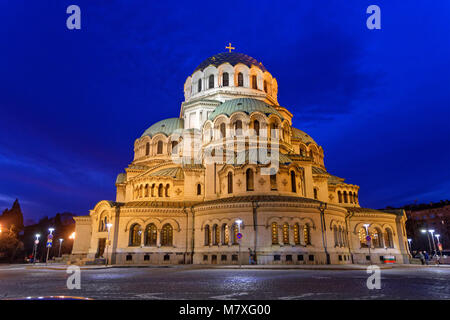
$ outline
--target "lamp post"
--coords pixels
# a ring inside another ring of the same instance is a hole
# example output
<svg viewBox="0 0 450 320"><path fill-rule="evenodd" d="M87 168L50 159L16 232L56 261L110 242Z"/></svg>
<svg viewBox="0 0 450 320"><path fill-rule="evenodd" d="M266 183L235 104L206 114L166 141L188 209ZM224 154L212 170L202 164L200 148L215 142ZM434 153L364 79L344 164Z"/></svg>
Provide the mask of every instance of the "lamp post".
<svg viewBox="0 0 450 320"><path fill-rule="evenodd" d="M48 236L47 247L46 264L47 266L49 254L49 250L52 245L53 234L52 233L54 230L54 228L48 228L49 232L50 232Z"/></svg>
<svg viewBox="0 0 450 320"><path fill-rule="evenodd" d="M407 239L408 243L410 252L410 254L412 250L411 245L412 239L410 238Z"/></svg>
<svg viewBox="0 0 450 320"><path fill-rule="evenodd" d="M59 240L59 252L58 257L62 256L61 255L61 248L63 240L61 237Z"/></svg>
<svg viewBox="0 0 450 320"><path fill-rule="evenodd" d="M326 228L325 218L324 217L324 213L327 207L327 203L324 202L320 202L319 208L321 221L322 236L322 240L324 249L326 256L326 263L329 264L330 264L330 258L329 254L327 250Z"/></svg>
<svg viewBox="0 0 450 320"><path fill-rule="evenodd" d="M39 240L40 234L37 234L35 235L36 239L34 242L33 255L33 263L34 265L36 261L37 251L37 247L39 243Z"/></svg>
<svg viewBox="0 0 450 320"><path fill-rule="evenodd" d="M107 267L108 263L108 252L110 241L110 230L112 226L112 225L113 224L109 223L105 226L107 226L108 236L108 242L106 248L106 260L105 262Z"/></svg>
<svg viewBox="0 0 450 320"><path fill-rule="evenodd" d="M363 226L365 227L366 231L366 242L368 247L369 257L370 264L372 264L371 257L371 250L370 252L371 246L371 238L370 236L368 226L369 228L370 224L364 224Z"/></svg>
<svg viewBox="0 0 450 320"><path fill-rule="evenodd" d="M434 252L433 257L436 253L437 255L437 252L434 238L434 234L435 230L433 229L427 231L430 233L431 233L432 242L433 244Z"/></svg>
<svg viewBox="0 0 450 320"><path fill-rule="evenodd" d="M432 252L431 241L429 235L428 230L424 229L421 230L422 233L426 233L428 238L429 246L430 250L430 254Z"/></svg>
<svg viewBox="0 0 450 320"><path fill-rule="evenodd" d="M440 257L442 260L442 244L440 242L440 234L436 234L435 236L436 236L438 243L438 248L440 253Z"/></svg>
<svg viewBox="0 0 450 320"><path fill-rule="evenodd" d="M241 256L241 239L238 239L239 249L239 253L238 255L240 267L240 269L242 265ZM237 219L235 222L238 226L238 233L240 233L241 232L240 227L242 223L242 220L241 219Z"/></svg>

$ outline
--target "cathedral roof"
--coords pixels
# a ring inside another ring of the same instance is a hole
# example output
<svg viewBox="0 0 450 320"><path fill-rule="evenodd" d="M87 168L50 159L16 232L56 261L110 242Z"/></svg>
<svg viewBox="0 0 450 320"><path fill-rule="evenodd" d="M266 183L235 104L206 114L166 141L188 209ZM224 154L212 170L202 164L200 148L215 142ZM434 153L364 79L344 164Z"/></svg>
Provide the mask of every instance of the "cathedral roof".
<svg viewBox="0 0 450 320"><path fill-rule="evenodd" d="M126 173L122 173L118 174L118 175L116 179L116 184L121 184L126 182Z"/></svg>
<svg viewBox="0 0 450 320"><path fill-rule="evenodd" d="M312 143L317 144L312 137L307 134L303 131L299 129L292 127L293 137L294 138L299 139L306 144Z"/></svg>
<svg viewBox="0 0 450 320"><path fill-rule="evenodd" d="M271 114L274 114L278 116L283 120L282 115L273 107L269 105L263 101L257 99L247 98L238 98L236 99L228 100L216 107L213 112L209 116L208 120L214 120L218 116L222 114L229 116L234 113L240 111L245 113L249 115L254 112L258 111L268 116Z"/></svg>
<svg viewBox="0 0 450 320"><path fill-rule="evenodd" d="M267 69L263 66L261 62L259 62L254 58L242 53L234 52L226 52L224 53L220 53L215 55L208 58L198 65L198 66L194 71L200 70L202 71L206 68L211 65L217 67L224 63L228 63L234 66L239 63L246 65L250 68L253 64L259 68L263 71L267 71Z"/></svg>
<svg viewBox="0 0 450 320"><path fill-rule="evenodd" d="M146 136L146 135L151 137L159 133L165 134L167 137L178 129L183 129L184 127L184 123L183 119L179 118L169 118L160 121L156 123L151 126L143 133L141 137Z"/></svg>
<svg viewBox="0 0 450 320"><path fill-rule="evenodd" d="M169 177L177 179L184 179L184 177L183 170L179 167L174 167L172 168L168 168L162 169L158 171L151 173L150 176L167 177Z"/></svg>

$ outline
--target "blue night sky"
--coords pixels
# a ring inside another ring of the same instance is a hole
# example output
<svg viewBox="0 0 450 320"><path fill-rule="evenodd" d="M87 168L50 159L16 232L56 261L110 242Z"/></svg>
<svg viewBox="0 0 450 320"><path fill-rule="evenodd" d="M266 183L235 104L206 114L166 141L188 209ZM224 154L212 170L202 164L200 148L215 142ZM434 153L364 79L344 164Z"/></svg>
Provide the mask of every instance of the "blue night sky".
<svg viewBox="0 0 450 320"><path fill-rule="evenodd" d="M115 177L132 161L134 141L153 123L165 118L178 116L186 77L206 58L219 52L230 42L240 51L256 58L277 78L279 86L279 103L294 113L294 125L310 134L325 149L325 163L329 172L361 186L360 201L362 206L378 208L403 205L414 201L427 202L449 198L450 182L450 22L450 1L433 1L228 1L224 2L100 0L4 1L0 2L0 37L3 43L0 54L0 210L10 207L15 198L19 198L25 218L34 220L66 211L85 215L100 199L115 200ZM66 29L66 7L72 4L80 5L82 15L82 30L75 31ZM366 7L375 3L381 7L381 30L367 30L366 25Z"/></svg>

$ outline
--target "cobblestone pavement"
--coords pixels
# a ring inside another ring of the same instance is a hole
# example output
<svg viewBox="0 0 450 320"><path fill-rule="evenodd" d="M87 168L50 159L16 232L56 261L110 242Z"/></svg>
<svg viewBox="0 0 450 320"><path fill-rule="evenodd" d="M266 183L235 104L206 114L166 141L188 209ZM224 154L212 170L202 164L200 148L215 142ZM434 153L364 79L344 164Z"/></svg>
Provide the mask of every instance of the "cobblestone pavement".
<svg viewBox="0 0 450 320"><path fill-rule="evenodd" d="M59 270L40 268L32 268L23 266L0 266L0 299L33 296L65 295L86 297L96 299L141 299L162 300L166 299L189 300L194 299L198 300L213 299L223 300L270 299L294 300L299 299L450 299L450 268L429 267L425 268L397 268L381 270L381 289L369 290L365 284L370 275L364 270L265 270L208 268L191 266L181 266L165 268L116 268L81 270L81 289L68 290L66 283L69 274L64 270Z"/></svg>

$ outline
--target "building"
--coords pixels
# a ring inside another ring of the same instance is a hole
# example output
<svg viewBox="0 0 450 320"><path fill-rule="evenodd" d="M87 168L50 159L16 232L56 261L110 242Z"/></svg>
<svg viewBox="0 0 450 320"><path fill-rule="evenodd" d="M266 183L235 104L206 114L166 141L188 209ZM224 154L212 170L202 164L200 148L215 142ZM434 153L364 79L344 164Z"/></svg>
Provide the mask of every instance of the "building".
<svg viewBox="0 0 450 320"><path fill-rule="evenodd" d="M114 264L228 264L249 263L250 252L256 253L256 264L322 264L379 263L386 256L394 257L398 263L408 262L408 252L404 211L384 211L361 208L359 204L359 187L327 172L324 162L324 150L310 135L292 126L292 115L287 108L278 103L278 82L260 62L247 55L235 52L219 53L203 61L186 80L184 86L185 101L181 105L180 116L162 120L150 126L134 143L134 160L116 179L117 195L115 201L101 200L90 212L89 216L76 217L76 235L72 257L80 263L106 257ZM371 234L370 250L366 239Z"/></svg>
<svg viewBox="0 0 450 320"><path fill-rule="evenodd" d="M434 235L438 235L444 251L450 250L449 242L450 240L450 204L448 200L436 203L413 205L406 206L404 207L407 217L406 229L408 235L412 240L411 246L413 250L418 250L434 251L433 241L425 234L421 230L434 230ZM438 244L436 236L435 237L435 247ZM432 249L430 250L430 244Z"/></svg>

